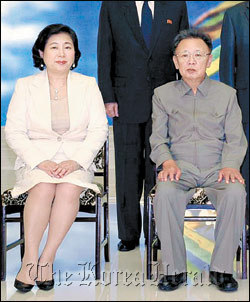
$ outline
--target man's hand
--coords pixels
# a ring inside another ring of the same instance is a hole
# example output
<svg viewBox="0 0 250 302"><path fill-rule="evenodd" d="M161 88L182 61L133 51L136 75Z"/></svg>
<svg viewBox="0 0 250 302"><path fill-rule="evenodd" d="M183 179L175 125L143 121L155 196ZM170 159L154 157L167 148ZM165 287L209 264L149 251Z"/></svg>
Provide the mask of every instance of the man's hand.
<svg viewBox="0 0 250 302"><path fill-rule="evenodd" d="M231 179L232 184L233 182L234 184L236 179L237 180L241 183L244 184L245 182L241 174L238 169L232 168L224 168L219 171L218 182L221 182L224 177L226 183L229 183Z"/></svg>
<svg viewBox="0 0 250 302"><path fill-rule="evenodd" d="M168 160L163 163L163 169L158 175L158 179L161 181L167 181L169 177L170 181L172 181L176 180L177 181L179 180L181 175L181 171L177 165L176 164L174 160Z"/></svg>
<svg viewBox="0 0 250 302"><path fill-rule="evenodd" d="M49 176L54 177L54 170L58 168L58 164L54 162L49 160L44 160L46 161L41 162L37 167L47 173Z"/></svg>
<svg viewBox="0 0 250 302"><path fill-rule="evenodd" d="M76 161L72 160L67 160L58 164L58 166L53 172L54 177L61 178L73 172L74 171L78 170L80 167L80 166Z"/></svg>
<svg viewBox="0 0 250 302"><path fill-rule="evenodd" d="M119 117L118 110L118 103L113 102L111 103L106 103L105 106L106 112L108 116L112 118L115 117Z"/></svg>

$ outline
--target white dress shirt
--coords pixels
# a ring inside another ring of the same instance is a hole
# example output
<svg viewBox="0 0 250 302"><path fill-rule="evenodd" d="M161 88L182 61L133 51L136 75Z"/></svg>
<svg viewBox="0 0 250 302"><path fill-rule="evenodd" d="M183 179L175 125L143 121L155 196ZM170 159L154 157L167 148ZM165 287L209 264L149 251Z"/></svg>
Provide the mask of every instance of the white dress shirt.
<svg viewBox="0 0 250 302"><path fill-rule="evenodd" d="M141 25L141 21L142 9L144 2L145 1L135 1L137 9L139 20L140 25ZM151 9L152 13L152 17L154 18L154 2L156 1L148 1L149 7Z"/></svg>

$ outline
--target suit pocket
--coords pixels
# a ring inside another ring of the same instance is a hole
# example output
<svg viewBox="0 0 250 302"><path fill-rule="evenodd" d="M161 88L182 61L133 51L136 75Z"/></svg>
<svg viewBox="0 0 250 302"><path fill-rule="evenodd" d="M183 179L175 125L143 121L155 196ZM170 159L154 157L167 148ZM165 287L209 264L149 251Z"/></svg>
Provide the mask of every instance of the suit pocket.
<svg viewBox="0 0 250 302"><path fill-rule="evenodd" d="M223 112L215 111L217 112L213 112L212 115L214 118L219 119L224 117L225 116L225 112Z"/></svg>
<svg viewBox="0 0 250 302"><path fill-rule="evenodd" d="M177 124L178 126L179 120L179 110L177 108L173 108L170 110L169 117L169 126L171 130L172 128L172 131L175 127L175 132L178 127L176 129Z"/></svg>
<svg viewBox="0 0 250 302"><path fill-rule="evenodd" d="M221 133L224 127L225 121L226 112L225 112L221 110L215 109L211 114L212 119L211 117L212 126L214 129L215 132L216 130L216 129Z"/></svg>

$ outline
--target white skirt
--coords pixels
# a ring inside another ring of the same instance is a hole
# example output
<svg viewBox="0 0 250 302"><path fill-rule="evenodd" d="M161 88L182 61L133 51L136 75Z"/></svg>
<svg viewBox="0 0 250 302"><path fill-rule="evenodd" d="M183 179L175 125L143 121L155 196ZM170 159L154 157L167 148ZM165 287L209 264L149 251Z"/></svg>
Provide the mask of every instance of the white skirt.
<svg viewBox="0 0 250 302"><path fill-rule="evenodd" d="M53 183L57 184L62 183L70 183L85 188L89 188L93 190L98 193L101 192L96 184L92 183L94 176L94 169L91 167L86 171L82 169L77 170L61 178L52 177L42 170L36 167L32 170L28 165L16 170L16 182L14 187L11 193L13 198L15 198L19 195L27 191L36 185L40 183ZM51 160L57 163L67 160L69 160L63 151L59 150L56 154Z"/></svg>

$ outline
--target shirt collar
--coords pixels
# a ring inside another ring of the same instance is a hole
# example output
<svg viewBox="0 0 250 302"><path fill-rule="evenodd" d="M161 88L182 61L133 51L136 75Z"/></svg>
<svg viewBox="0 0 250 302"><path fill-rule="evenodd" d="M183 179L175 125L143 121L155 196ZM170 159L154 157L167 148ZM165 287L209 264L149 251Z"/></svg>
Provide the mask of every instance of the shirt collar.
<svg viewBox="0 0 250 302"><path fill-rule="evenodd" d="M198 86L197 91L198 91L204 96L206 96L208 93L209 88L210 84L210 80L208 76L206 75L204 79L200 85ZM190 86L182 79L180 81L181 87L181 91L180 89L181 95L182 96L192 93L192 90Z"/></svg>
<svg viewBox="0 0 250 302"><path fill-rule="evenodd" d="M135 1L137 5L138 4L141 6L143 6L144 2L145 1ZM148 1L149 4L154 3L154 1Z"/></svg>

